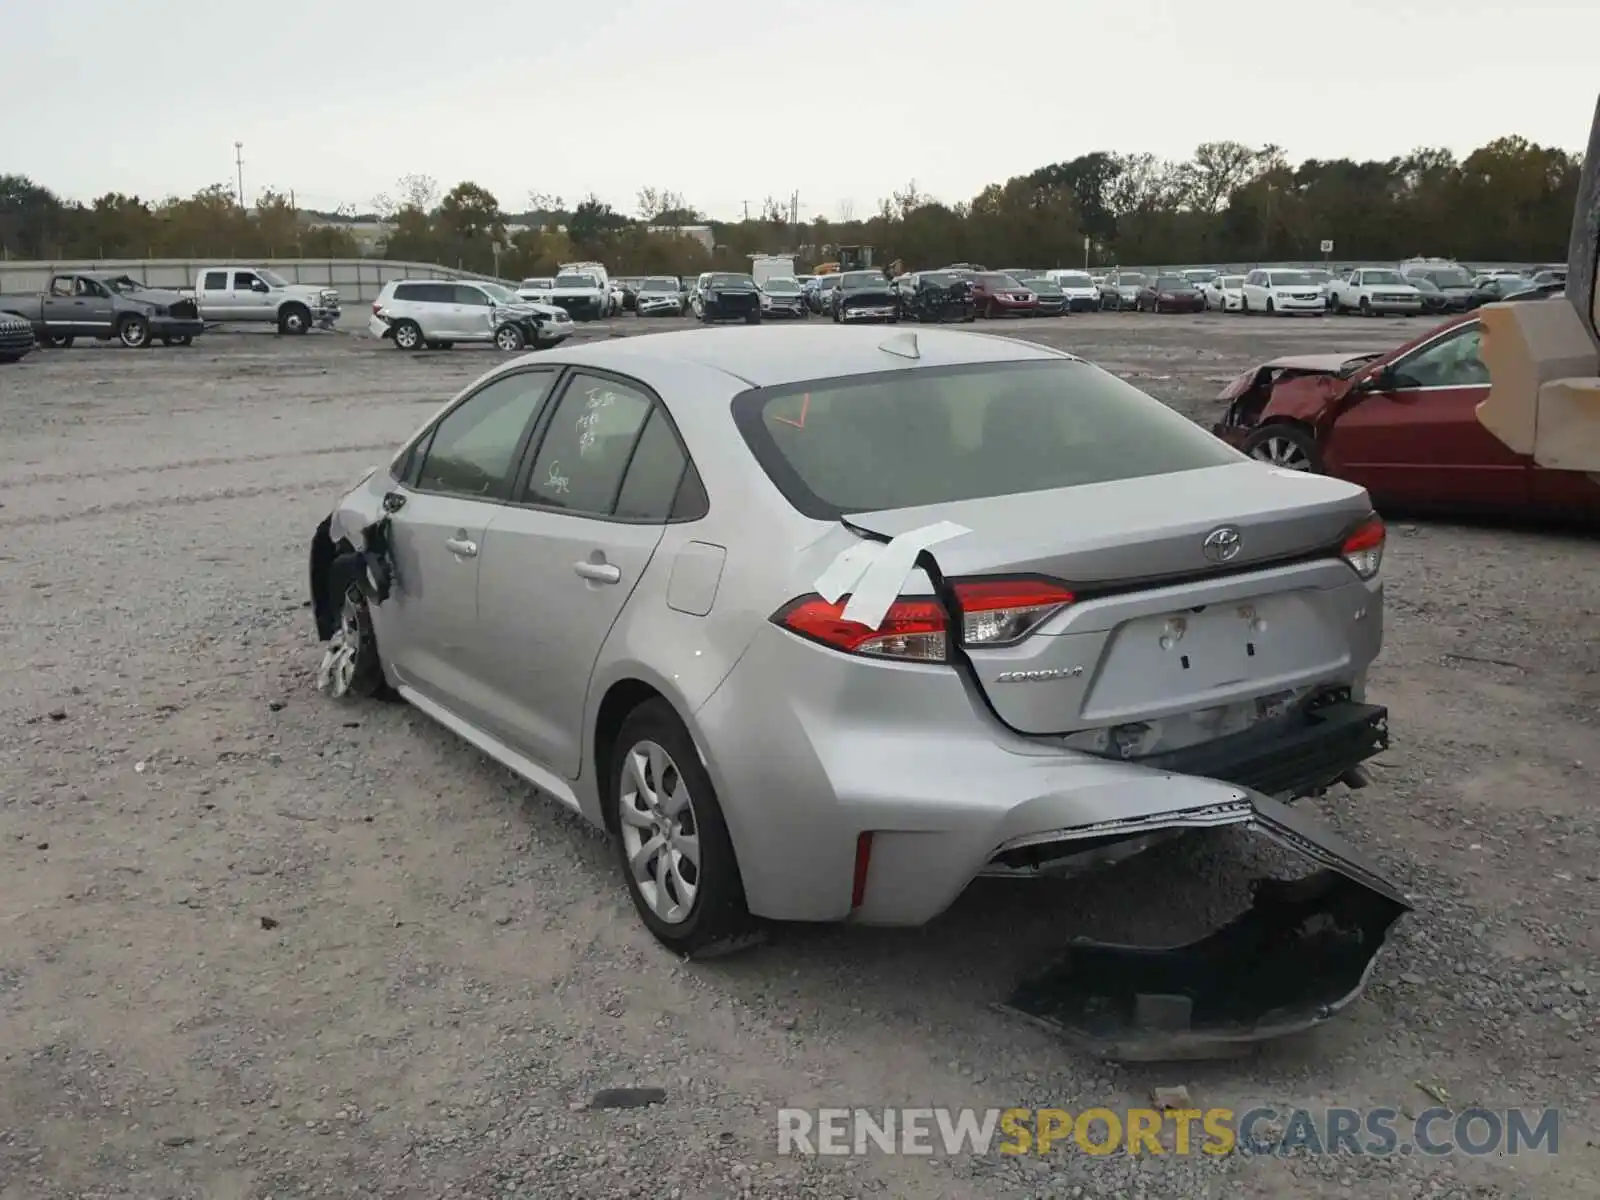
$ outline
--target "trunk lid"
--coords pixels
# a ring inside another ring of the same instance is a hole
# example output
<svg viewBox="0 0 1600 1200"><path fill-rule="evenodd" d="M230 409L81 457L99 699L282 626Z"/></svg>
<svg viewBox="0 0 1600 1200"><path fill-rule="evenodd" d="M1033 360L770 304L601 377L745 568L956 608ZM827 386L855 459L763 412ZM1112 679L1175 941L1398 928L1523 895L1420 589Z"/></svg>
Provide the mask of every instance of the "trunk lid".
<svg viewBox="0 0 1600 1200"><path fill-rule="evenodd" d="M1352 640L1352 612L1368 603L1368 591L1336 553L1344 536L1372 511L1365 490L1340 480L1240 463L1154 477L848 516L847 525L887 539L946 519L971 531L935 546L930 552L946 580L1039 575L1062 582L1075 600L1018 644L966 650L977 681L997 715L1018 732L1038 735L1067 733L1202 711L1345 676L1376 654L1380 622L1375 618ZM1206 547L1207 538L1223 527L1235 531L1231 557Z"/></svg>

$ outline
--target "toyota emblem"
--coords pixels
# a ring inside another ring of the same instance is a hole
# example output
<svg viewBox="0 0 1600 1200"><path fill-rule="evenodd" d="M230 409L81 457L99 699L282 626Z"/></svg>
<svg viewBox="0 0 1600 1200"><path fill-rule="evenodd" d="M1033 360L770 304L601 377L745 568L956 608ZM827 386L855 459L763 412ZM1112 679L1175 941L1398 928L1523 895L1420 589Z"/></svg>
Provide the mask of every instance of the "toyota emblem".
<svg viewBox="0 0 1600 1200"><path fill-rule="evenodd" d="M1235 527L1223 526L1212 531L1205 538L1202 544L1202 552L1208 560L1215 563L1225 563L1234 559L1239 553L1242 547L1241 535Z"/></svg>

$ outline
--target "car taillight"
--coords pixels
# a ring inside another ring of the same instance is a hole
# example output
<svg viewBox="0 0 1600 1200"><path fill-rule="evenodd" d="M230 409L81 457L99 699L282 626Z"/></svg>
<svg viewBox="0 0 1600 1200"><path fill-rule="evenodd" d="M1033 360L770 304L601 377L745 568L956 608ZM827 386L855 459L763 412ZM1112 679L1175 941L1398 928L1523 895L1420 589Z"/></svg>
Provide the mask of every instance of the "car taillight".
<svg viewBox="0 0 1600 1200"><path fill-rule="evenodd" d="M1346 537L1341 547L1341 556L1363 580L1371 580L1379 573L1386 539L1386 529L1380 517L1374 515L1365 521Z"/></svg>
<svg viewBox="0 0 1600 1200"><path fill-rule="evenodd" d="M949 661L948 617L943 605L934 598L898 599L890 608L876 629L843 618L847 597L832 603L815 594L793 601L774 615L773 620L796 634L843 652L908 661L942 662Z"/></svg>
<svg viewBox="0 0 1600 1200"><path fill-rule="evenodd" d="M949 617L943 605L935 598L900 598L892 605L876 630L844 618L845 596L832 603L815 594L796 599L773 615L774 622L801 636L846 653L919 662L949 662ZM1011 645L1026 638L1054 614L1073 601L1073 593L1056 583L1032 579L1012 580L1001 579L957 582L953 589L962 614L961 644L966 647L989 648Z"/></svg>
<svg viewBox="0 0 1600 1200"><path fill-rule="evenodd" d="M962 644L971 647L992 647L1010 645L1026 637L1062 608L1072 603L1075 597L1070 590L1050 581L1030 579L964 580L953 585L963 616Z"/></svg>

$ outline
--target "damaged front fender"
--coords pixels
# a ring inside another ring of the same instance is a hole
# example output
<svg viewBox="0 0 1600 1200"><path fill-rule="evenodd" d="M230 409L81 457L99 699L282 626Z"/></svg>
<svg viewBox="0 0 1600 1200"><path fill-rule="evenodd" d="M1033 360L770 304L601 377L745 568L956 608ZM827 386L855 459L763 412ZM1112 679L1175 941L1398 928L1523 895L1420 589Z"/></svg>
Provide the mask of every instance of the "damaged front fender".
<svg viewBox="0 0 1600 1200"><path fill-rule="evenodd" d="M1101 1057L1121 1061L1160 1061L1223 1057L1260 1042L1307 1030L1332 1018L1362 994L1389 930L1412 906L1408 898L1342 839L1282 804L1253 792L1247 805L1234 807L1222 823L1239 825L1311 860L1321 869L1299 880L1255 880L1252 908L1201 940L1174 947L1139 947L1078 939L1059 959L1021 983L1004 1006ZM1191 813L1173 813L1169 826L1192 825ZM1139 822L1147 830L1161 827L1161 817ZM1082 831L1085 838L1104 837L1099 827Z"/></svg>
<svg viewBox="0 0 1600 1200"><path fill-rule="evenodd" d="M329 640L339 627L341 602L351 586L356 586L371 605L381 604L391 593L394 574L389 538L390 524L388 515L363 528L358 535L360 546L334 538L332 515L316 526L310 548L309 571L310 600L320 642Z"/></svg>

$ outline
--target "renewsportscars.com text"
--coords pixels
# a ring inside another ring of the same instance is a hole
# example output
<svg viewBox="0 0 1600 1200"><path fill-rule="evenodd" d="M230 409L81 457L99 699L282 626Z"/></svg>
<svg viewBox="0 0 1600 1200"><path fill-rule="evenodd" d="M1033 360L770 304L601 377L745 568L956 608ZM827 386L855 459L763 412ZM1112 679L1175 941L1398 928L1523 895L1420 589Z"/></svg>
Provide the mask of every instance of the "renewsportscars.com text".
<svg viewBox="0 0 1600 1200"><path fill-rule="evenodd" d="M1431 1108L1414 1117L1394 1108L1253 1109L1112 1109L1100 1107L1076 1111L1061 1109L843 1108L778 1110L779 1154L844 1156L869 1154L954 1155L1081 1153L1092 1155L1270 1155L1311 1154L1469 1156L1559 1153L1560 1114L1556 1109Z"/></svg>

